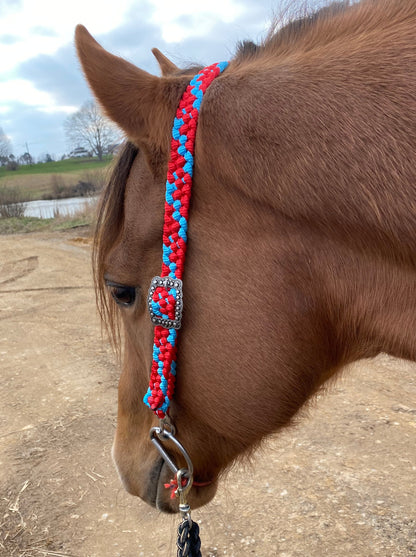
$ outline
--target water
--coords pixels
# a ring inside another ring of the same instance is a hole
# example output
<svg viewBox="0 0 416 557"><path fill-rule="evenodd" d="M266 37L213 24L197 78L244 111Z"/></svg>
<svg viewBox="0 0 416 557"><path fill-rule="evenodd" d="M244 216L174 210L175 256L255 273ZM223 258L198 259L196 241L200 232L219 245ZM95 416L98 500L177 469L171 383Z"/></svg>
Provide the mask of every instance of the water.
<svg viewBox="0 0 416 557"><path fill-rule="evenodd" d="M96 200L96 197L76 197L72 198L49 200L39 200L27 202L25 204L25 216L48 219L46 218L53 218L58 215L61 216L70 216L86 208L89 204L93 204Z"/></svg>

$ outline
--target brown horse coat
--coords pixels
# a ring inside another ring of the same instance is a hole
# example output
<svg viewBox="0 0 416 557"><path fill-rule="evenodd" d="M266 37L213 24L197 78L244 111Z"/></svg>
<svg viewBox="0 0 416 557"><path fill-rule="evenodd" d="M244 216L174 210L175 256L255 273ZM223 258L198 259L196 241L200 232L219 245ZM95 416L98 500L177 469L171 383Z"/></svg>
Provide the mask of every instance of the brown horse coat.
<svg viewBox="0 0 416 557"><path fill-rule="evenodd" d="M247 43L210 87L202 105L196 143L196 155L187 262L184 280L185 306L178 361L178 379L172 414L182 441L192 456L198 480L213 480L210 487L193 489L191 505L203 504L213 497L218 474L239 455L248 452L263 438L289 423L300 407L346 363L385 352L416 361L416 2L412 0L365 0L346 9L330 10L291 24L273 34L259 47ZM122 318L124 334L123 364L119 387L119 410L114 455L123 484L132 493L168 512L176 507L162 487L171 475L149 442L148 431L155 418L141 402L149 378L153 329L144 302L150 281L160 270L165 176L172 122L179 99L195 70L181 72L158 51L154 51L164 75L158 79L102 49L83 27L77 29L77 49L89 84L107 114L123 128L130 140L119 160L103 198L96 239L96 277L104 313L109 318L117 312ZM117 310L105 291L104 279L137 288L134 305Z"/></svg>

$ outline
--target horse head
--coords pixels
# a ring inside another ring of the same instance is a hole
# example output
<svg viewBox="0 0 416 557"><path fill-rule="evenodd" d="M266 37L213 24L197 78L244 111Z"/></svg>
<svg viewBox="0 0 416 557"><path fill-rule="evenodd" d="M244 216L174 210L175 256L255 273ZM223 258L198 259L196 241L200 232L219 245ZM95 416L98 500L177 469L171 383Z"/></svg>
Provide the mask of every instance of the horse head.
<svg viewBox="0 0 416 557"><path fill-rule="evenodd" d="M373 96L379 93L360 85L359 74L363 56L378 57L379 44L391 48L392 38L387 34L365 50L354 50L354 42L336 42L329 56L320 48L313 52L307 28L300 37L298 58L289 56L284 38L275 38L260 54L253 48L232 60L227 70L210 85L201 107L196 138L194 178L189 227L189 244L184 281L182 329L177 357L178 375L170 415L192 460L196 482L189 499L194 508L213 498L220 475L237 457L248 454L267 436L290 423L299 409L344 363L386 351L399 356L415 357L415 338L400 331L399 320L406 331L415 330L414 294L414 236L406 235L406 219L385 212L386 183L399 194L402 209L415 175L409 164L413 131L406 119L408 98L402 95L388 109L394 110L396 144L377 134L380 115ZM160 271L165 187L172 124L180 98L197 69L180 70L157 50L153 50L163 73L158 78L105 51L80 25L76 34L78 54L91 89L108 116L123 129L129 141L118 159L102 201L95 243L96 280L103 313L108 321L121 320L123 332L122 369L119 385L118 416L113 454L124 488L165 512L178 510L165 487L172 474L149 439L149 430L158 420L141 401L147 389L151 365L154 327L147 312L147 292L152 279ZM353 91L336 67L337 60L351 72L360 95ZM391 68L386 68L386 88L394 92ZM411 26L401 30L401 43L413 33ZM380 91L380 102L389 102L389 96ZM396 286L393 298L389 287L393 279ZM172 453L178 461L182 457L173 446ZM408 64L410 58L390 57ZM340 101L339 88L344 86L344 97ZM357 149L365 138L366 149Z"/></svg>

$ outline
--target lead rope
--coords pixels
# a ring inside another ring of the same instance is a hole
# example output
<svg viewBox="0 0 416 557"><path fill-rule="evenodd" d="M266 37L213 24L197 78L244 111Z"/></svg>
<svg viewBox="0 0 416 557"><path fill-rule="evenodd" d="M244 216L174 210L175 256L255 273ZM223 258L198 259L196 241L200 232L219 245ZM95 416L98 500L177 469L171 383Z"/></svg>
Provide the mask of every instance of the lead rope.
<svg viewBox="0 0 416 557"><path fill-rule="evenodd" d="M151 428L150 439L176 477L166 487L177 486L174 495L179 498L179 510L182 516L182 520L178 528L177 557L201 557L199 531L199 527L191 518L191 510L187 500L187 495L193 485L193 466L188 454L182 445L175 437L176 431L169 417L170 403L174 393L176 373L176 358L178 331L181 325L183 303L182 282L187 242L188 217L193 175L195 140L199 112L204 94L212 81L226 69L228 62L220 62L204 68L190 82L180 101L172 129L171 151L166 181L165 212L163 232L163 257L161 275L152 279L148 297L148 307L151 319L155 327L152 364L149 388L143 400L160 420L160 427ZM188 468L178 469L162 443L168 440L174 443L185 459Z"/></svg>
<svg viewBox="0 0 416 557"><path fill-rule="evenodd" d="M177 557L202 557L200 549L201 545L199 534L199 525L191 519L191 510L186 498L187 491L179 491L179 496L180 500L179 505L179 510L182 516L182 521L179 525L178 529L177 552ZM178 486L182 485L181 472L178 472L177 477Z"/></svg>
<svg viewBox="0 0 416 557"><path fill-rule="evenodd" d="M178 527L177 557L202 557L200 549L201 545L199 534L199 525L191 520L190 523L185 517Z"/></svg>

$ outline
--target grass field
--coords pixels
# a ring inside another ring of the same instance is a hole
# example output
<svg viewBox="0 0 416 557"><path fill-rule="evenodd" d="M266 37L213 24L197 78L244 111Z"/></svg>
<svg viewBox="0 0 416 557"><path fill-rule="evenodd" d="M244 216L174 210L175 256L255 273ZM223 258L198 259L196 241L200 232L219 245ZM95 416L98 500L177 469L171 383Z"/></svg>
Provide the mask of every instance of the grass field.
<svg viewBox="0 0 416 557"><path fill-rule="evenodd" d="M46 231L64 231L70 229L82 227L92 233L95 224L96 214L96 203L88 203L76 213L67 216L61 215L58 212L54 218L43 218L20 216L22 217L16 217L0 218L0 235L22 233L26 233Z"/></svg>
<svg viewBox="0 0 416 557"><path fill-rule="evenodd" d="M23 176L29 175L48 174L75 173L93 169L105 168L113 160L112 156L107 156L101 161L95 158L76 158L59 161L56 161L44 163L39 163L31 165L22 165L15 171L8 170L4 167L0 167L0 179L17 179Z"/></svg>
<svg viewBox="0 0 416 557"><path fill-rule="evenodd" d="M47 197L55 197L54 192L58 184L63 187L70 187L80 181L102 181L112 160L112 157L105 157L102 161L92 158L87 158L71 159L46 163L39 163L31 165L22 165L15 171L8 170L4 167L0 167L0 186L17 187L24 201L40 199Z"/></svg>
<svg viewBox="0 0 416 557"><path fill-rule="evenodd" d="M80 214L82 215L74 215L70 217L64 217L49 219L42 219L33 217L9 218L5 219L0 217L0 235L26 233L48 231L61 231L83 227L91 227L93 223L91 215Z"/></svg>
<svg viewBox="0 0 416 557"><path fill-rule="evenodd" d="M84 158L21 166L14 172L0 166L0 201L15 193L19 195L17 201L27 201L52 198L67 197L73 186L80 182L93 184L99 190L105 181L105 177L111 165L112 157L107 157L102 162L96 159ZM14 217L0 218L0 235L41 231L57 231L71 228L89 226L93 225L95 214L94 206L92 204L89 209L84 209L77 214L69 217L59 216L53 219L43 219L31 217ZM13 203L17 199L9 197L8 203Z"/></svg>

